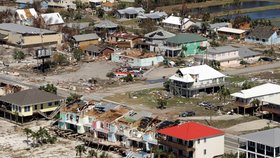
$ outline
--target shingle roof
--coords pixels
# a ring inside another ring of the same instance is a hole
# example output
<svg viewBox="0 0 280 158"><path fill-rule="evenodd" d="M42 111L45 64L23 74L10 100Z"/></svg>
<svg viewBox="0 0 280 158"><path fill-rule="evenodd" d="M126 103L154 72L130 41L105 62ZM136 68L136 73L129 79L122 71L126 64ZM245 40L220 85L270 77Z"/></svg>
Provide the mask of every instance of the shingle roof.
<svg viewBox="0 0 280 158"><path fill-rule="evenodd" d="M27 105L31 105L53 101L58 101L64 99L64 98L54 94L37 89L27 89L29 90L24 90L16 93L5 95L7 96L0 97L0 101L6 102L12 104L18 105L20 106Z"/></svg>
<svg viewBox="0 0 280 158"><path fill-rule="evenodd" d="M1 23L0 26L0 30L6 30L4 31L14 32L22 34L39 34L44 33L42 34L47 34L56 33L53 31L32 27L27 26L18 24L10 23Z"/></svg>
<svg viewBox="0 0 280 158"><path fill-rule="evenodd" d="M88 34L76 35L72 37L76 40L75 41L79 42L82 41L93 40L101 38L95 33L90 33L92 34Z"/></svg>
<svg viewBox="0 0 280 158"><path fill-rule="evenodd" d="M273 128L275 129L271 129L257 132L244 135L243 135L239 137L244 138L251 141L259 143L265 145L273 147L280 147L280 128Z"/></svg>
<svg viewBox="0 0 280 158"><path fill-rule="evenodd" d="M175 36L175 34L169 32L162 29L161 29L145 34L144 36L145 38L154 39L165 39Z"/></svg>
<svg viewBox="0 0 280 158"><path fill-rule="evenodd" d="M250 33L246 36L248 37L252 37L262 39L266 39L270 38L275 31L274 29L273 31L273 26L258 26L254 28L249 32Z"/></svg>
<svg viewBox="0 0 280 158"><path fill-rule="evenodd" d="M222 46L218 47L210 47L207 51L208 54L219 54L227 52L237 51L238 49L234 47L230 46Z"/></svg>
<svg viewBox="0 0 280 158"><path fill-rule="evenodd" d="M167 42L171 43L180 44L184 44L193 42L206 41L207 41L207 39L199 35L190 33L183 33L179 34L173 37L167 39Z"/></svg>
<svg viewBox="0 0 280 158"><path fill-rule="evenodd" d="M95 27L100 28L114 28L118 27L118 24L116 24L108 20L104 20L102 21L101 21L97 24L95 24Z"/></svg>
<svg viewBox="0 0 280 158"><path fill-rule="evenodd" d="M189 122L175 126L162 129L156 132L158 132L158 133L173 137L178 138L184 140L195 140L203 138L212 137L217 136L224 135L224 132L220 130L204 125L193 122Z"/></svg>
<svg viewBox="0 0 280 158"><path fill-rule="evenodd" d="M249 48L243 47L239 47L238 50L240 58L244 58L248 57L257 56L261 55L262 53L250 50Z"/></svg>
<svg viewBox="0 0 280 158"><path fill-rule="evenodd" d="M95 45L90 45L83 50L93 52L99 52L103 50L104 49L100 47Z"/></svg>

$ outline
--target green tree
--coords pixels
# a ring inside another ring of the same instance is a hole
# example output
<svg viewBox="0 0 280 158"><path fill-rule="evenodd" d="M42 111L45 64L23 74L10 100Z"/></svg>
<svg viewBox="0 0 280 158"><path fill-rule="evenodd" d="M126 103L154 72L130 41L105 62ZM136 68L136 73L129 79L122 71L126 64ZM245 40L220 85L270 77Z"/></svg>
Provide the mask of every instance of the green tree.
<svg viewBox="0 0 280 158"><path fill-rule="evenodd" d="M253 83L246 80L247 81L243 82L242 86L242 90L249 89L253 87Z"/></svg>
<svg viewBox="0 0 280 158"><path fill-rule="evenodd" d="M57 94L57 87L56 87L52 84L48 84L44 86L40 86L39 89L39 90L43 90L47 92L54 93L52 94Z"/></svg>
<svg viewBox="0 0 280 158"><path fill-rule="evenodd" d="M205 22L210 20L210 13L204 13L202 17L202 21L204 21Z"/></svg>
<svg viewBox="0 0 280 158"><path fill-rule="evenodd" d="M132 82L133 80L133 78L131 74L128 74L125 78L124 76L124 80L127 82Z"/></svg>
<svg viewBox="0 0 280 158"><path fill-rule="evenodd" d="M68 65L69 63L69 62L64 54L58 53L57 53L53 55L53 62L58 65L62 66L63 65Z"/></svg>
<svg viewBox="0 0 280 158"><path fill-rule="evenodd" d="M260 103L260 100L258 99L254 99L251 103L251 105L255 107L259 107Z"/></svg>
<svg viewBox="0 0 280 158"><path fill-rule="evenodd" d="M25 133L27 141L28 143L28 139L32 136L33 131L32 130L28 128L24 128L23 131Z"/></svg>
<svg viewBox="0 0 280 158"><path fill-rule="evenodd" d="M223 86L224 87L220 87L222 88L218 91L219 99L219 100L223 100L224 104L225 102L227 97L230 96L230 90L227 88Z"/></svg>
<svg viewBox="0 0 280 158"><path fill-rule="evenodd" d="M187 54L187 51L188 49L186 45L182 45L181 51L180 52L180 56L181 58L185 58L187 56L184 54Z"/></svg>
<svg viewBox="0 0 280 158"><path fill-rule="evenodd" d="M165 90L168 91L169 91L169 89L171 81L169 80L168 80L164 82L163 85Z"/></svg>
<svg viewBox="0 0 280 158"><path fill-rule="evenodd" d="M69 95L66 99L66 103L68 104L75 101L80 100L80 98L83 96L75 93L71 93L70 96Z"/></svg>
<svg viewBox="0 0 280 158"><path fill-rule="evenodd" d="M103 18L103 17L105 13L105 12L100 6L96 11L96 13L98 17L99 18Z"/></svg>
<svg viewBox="0 0 280 158"><path fill-rule="evenodd" d="M208 22L203 22L201 25L201 32L205 34L210 28L210 26Z"/></svg>
<svg viewBox="0 0 280 158"><path fill-rule="evenodd" d="M98 158L98 155L96 151L94 150L90 150L89 149L87 158Z"/></svg>
<svg viewBox="0 0 280 158"><path fill-rule="evenodd" d="M209 60L209 65L213 68L217 70L220 70L220 62L215 60L211 60L210 62Z"/></svg>
<svg viewBox="0 0 280 158"><path fill-rule="evenodd" d="M21 51L16 50L15 52L14 50L13 57L15 60L23 60L25 58L25 54Z"/></svg>
<svg viewBox="0 0 280 158"><path fill-rule="evenodd" d="M76 47L73 51L73 57L78 61L80 61L84 54L84 53L81 49L77 48Z"/></svg>
<svg viewBox="0 0 280 158"><path fill-rule="evenodd" d="M84 145L77 145L75 148L76 152L76 156L79 156L81 158L82 156L82 154L86 153L86 149Z"/></svg>
<svg viewBox="0 0 280 158"><path fill-rule="evenodd" d="M158 108L161 108L159 109L164 108L167 106L167 99L165 98L158 98L157 100Z"/></svg>

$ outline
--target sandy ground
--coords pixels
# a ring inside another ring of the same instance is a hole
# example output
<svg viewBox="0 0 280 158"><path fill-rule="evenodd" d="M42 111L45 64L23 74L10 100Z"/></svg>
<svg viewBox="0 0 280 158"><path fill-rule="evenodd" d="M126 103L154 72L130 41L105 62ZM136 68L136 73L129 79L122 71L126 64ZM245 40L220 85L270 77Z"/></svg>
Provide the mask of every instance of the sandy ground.
<svg viewBox="0 0 280 158"><path fill-rule="evenodd" d="M26 137L22 130L24 127L30 128L33 130L39 129L40 126L44 126L50 123L50 122L43 121L39 121L38 123L33 122L31 123L33 124L22 127L16 126L13 124L4 120L0 120L0 157L7 158L57 158L55 157L64 158L74 158L76 154L75 147L77 145L82 144L82 142L69 140L60 138L58 138L58 141L54 144L46 144L42 146L35 148L30 147L30 145L28 145L26 141ZM109 153L110 157L115 158L122 157L118 155L116 155L118 154Z"/></svg>
<svg viewBox="0 0 280 158"><path fill-rule="evenodd" d="M74 72L70 72L64 73L58 75L48 76L46 77L46 81L54 82L61 81L77 81L81 79L97 78L104 79L108 79L106 76L106 74L112 70L112 69L117 67L117 65L115 63L103 61L101 61L99 62L83 63L78 71Z"/></svg>
<svg viewBox="0 0 280 158"><path fill-rule="evenodd" d="M270 121L266 119L259 119L261 120L257 120L243 123L239 124L236 125L226 129L225 131L228 132L233 133L237 132L237 133L241 132L248 131L258 130L268 126L269 125L271 127L275 127L280 125L278 122L272 121L270 124Z"/></svg>

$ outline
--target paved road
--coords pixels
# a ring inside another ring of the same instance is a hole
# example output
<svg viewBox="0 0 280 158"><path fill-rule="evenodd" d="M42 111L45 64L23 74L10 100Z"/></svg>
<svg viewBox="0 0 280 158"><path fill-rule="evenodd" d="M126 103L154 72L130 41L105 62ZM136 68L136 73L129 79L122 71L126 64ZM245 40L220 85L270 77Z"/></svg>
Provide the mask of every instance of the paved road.
<svg viewBox="0 0 280 158"><path fill-rule="evenodd" d="M186 121L191 120L230 120L237 119L243 117L242 115L222 115L218 116L201 116L185 117L181 117L178 119Z"/></svg>
<svg viewBox="0 0 280 158"><path fill-rule="evenodd" d="M224 73L228 75L235 75L253 73L265 71L274 69L279 68L280 68L280 62L273 62L275 63L262 65L252 67L242 68L244 69L233 70L225 71Z"/></svg>
<svg viewBox="0 0 280 158"><path fill-rule="evenodd" d="M233 153L237 152L238 147L239 145L238 141L238 137L234 135L226 134L225 135L225 140L224 138L225 146L225 152L228 153Z"/></svg>

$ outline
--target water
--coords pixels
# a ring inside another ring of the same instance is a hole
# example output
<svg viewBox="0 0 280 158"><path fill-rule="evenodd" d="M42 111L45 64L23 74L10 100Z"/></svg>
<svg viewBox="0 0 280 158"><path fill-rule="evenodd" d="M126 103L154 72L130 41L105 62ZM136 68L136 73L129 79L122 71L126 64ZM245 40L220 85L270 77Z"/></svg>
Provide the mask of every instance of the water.
<svg viewBox="0 0 280 158"><path fill-rule="evenodd" d="M201 13L206 12L211 13L224 12L226 10L232 10L237 9L235 5L234 4L230 4L227 6L220 5L216 6L212 6L205 8L196 8L192 9L192 13ZM251 1L249 2L241 2L240 10L241 9L245 9L259 7L274 5L280 4L279 2L275 2L261 1L254 1L256 2Z"/></svg>
<svg viewBox="0 0 280 158"><path fill-rule="evenodd" d="M274 9L274 10L258 11L259 12L245 13L240 15L248 16L252 19L254 20L257 19L269 19L280 18L280 9Z"/></svg>

